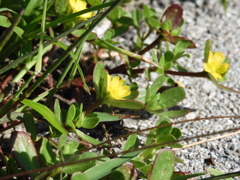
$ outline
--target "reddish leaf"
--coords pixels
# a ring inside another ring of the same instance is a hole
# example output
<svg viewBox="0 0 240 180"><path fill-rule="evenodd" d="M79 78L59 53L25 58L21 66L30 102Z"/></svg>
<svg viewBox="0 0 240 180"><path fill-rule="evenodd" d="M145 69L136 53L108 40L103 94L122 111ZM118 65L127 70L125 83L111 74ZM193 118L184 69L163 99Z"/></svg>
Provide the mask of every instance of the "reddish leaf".
<svg viewBox="0 0 240 180"><path fill-rule="evenodd" d="M179 26L183 18L182 19L183 13L183 9L180 5L176 4L172 4L174 5L169 6L164 13L162 17L161 22L163 22L167 20L170 20L172 23L172 28Z"/></svg>

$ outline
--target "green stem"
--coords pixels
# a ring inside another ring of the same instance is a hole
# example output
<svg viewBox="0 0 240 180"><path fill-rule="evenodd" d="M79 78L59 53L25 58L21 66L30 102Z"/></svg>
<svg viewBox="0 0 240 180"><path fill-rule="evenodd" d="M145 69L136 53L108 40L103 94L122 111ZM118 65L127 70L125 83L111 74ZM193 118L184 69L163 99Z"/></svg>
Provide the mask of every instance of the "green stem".
<svg viewBox="0 0 240 180"><path fill-rule="evenodd" d="M47 0L45 0L44 5L43 13L42 18L41 27L40 40L39 44L38 53L37 57L38 57L36 62L35 69L35 74L39 74L41 72L42 68L42 58L44 53L43 52L44 35L46 33L44 33L45 31L46 20L47 4Z"/></svg>
<svg viewBox="0 0 240 180"><path fill-rule="evenodd" d="M88 115L90 113L95 109L99 107L99 106L103 104L103 100L101 100L97 99L94 103L83 112L84 116Z"/></svg>

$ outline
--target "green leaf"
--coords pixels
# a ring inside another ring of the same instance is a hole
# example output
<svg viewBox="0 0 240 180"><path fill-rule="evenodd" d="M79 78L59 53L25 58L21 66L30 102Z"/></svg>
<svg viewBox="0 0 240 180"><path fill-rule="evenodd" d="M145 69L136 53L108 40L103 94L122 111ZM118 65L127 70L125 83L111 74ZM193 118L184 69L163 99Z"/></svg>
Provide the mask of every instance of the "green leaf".
<svg viewBox="0 0 240 180"><path fill-rule="evenodd" d="M104 99L105 95L106 97L107 83L107 75L108 73L104 68L101 72L100 78L99 82L100 92L99 98L102 99Z"/></svg>
<svg viewBox="0 0 240 180"><path fill-rule="evenodd" d="M24 124L27 131L31 136L31 138L34 142L35 141L37 136L37 132L34 119L33 118L32 114L28 113L25 113L24 116L23 121L24 119Z"/></svg>
<svg viewBox="0 0 240 180"><path fill-rule="evenodd" d="M11 9L7 8L0 8L0 12L9 11L15 14L18 14L16 12ZM2 3L4 2L0 2ZM9 1L8 0L8 2L9 2ZM11 2L11 1L10 0L10 2ZM3 4L1 4L1 5L2 5Z"/></svg>
<svg viewBox="0 0 240 180"><path fill-rule="evenodd" d="M182 52L189 46L190 42L187 40L182 40L178 42L175 47L173 51L173 52L175 55Z"/></svg>
<svg viewBox="0 0 240 180"><path fill-rule="evenodd" d="M152 165L150 164L139 168L140 172L146 175L148 175L148 174L151 170L152 169ZM148 179L146 176L145 179Z"/></svg>
<svg viewBox="0 0 240 180"><path fill-rule="evenodd" d="M172 107L185 98L185 93L184 89L179 87L174 87L176 88L173 88L166 90L161 94L160 103L165 105L165 109L166 108Z"/></svg>
<svg viewBox="0 0 240 180"><path fill-rule="evenodd" d="M158 137L157 142L157 144L163 144L159 146L162 147L167 147L178 148L182 148L182 145L178 143L174 142L175 140L176 142L176 138L172 135L164 135L166 136L162 136Z"/></svg>
<svg viewBox="0 0 240 180"><path fill-rule="evenodd" d="M116 121L128 118L134 118L139 116L124 114L112 114L101 112L93 112L90 114L97 114L97 116L100 120L100 122L103 122Z"/></svg>
<svg viewBox="0 0 240 180"><path fill-rule="evenodd" d="M76 139L72 140L71 141L67 143L68 142L62 143L66 140L65 136L63 140L62 138L61 146L61 150L59 152L64 158L68 158L78 151L77 149L79 145L79 143Z"/></svg>
<svg viewBox="0 0 240 180"><path fill-rule="evenodd" d="M128 29L131 24L132 26L133 22L132 18L125 16L123 16L121 17L117 20L118 26L126 26L127 28ZM115 31L116 33L116 29L114 29Z"/></svg>
<svg viewBox="0 0 240 180"><path fill-rule="evenodd" d="M168 51L164 53L164 56L165 62L172 62L174 59L174 53L170 51Z"/></svg>
<svg viewBox="0 0 240 180"><path fill-rule="evenodd" d="M152 171L149 174L149 179L152 180L161 180L159 179L166 180L170 180L173 173L174 168L175 156L174 152L172 150L168 149L162 149L164 150L160 150L160 151L156 157L156 158L152 167Z"/></svg>
<svg viewBox="0 0 240 180"><path fill-rule="evenodd" d="M101 73L104 67L104 64L102 62L98 62L95 66L93 74L93 81L95 89L96 92L98 97L99 97L100 93L100 81Z"/></svg>
<svg viewBox="0 0 240 180"><path fill-rule="evenodd" d="M60 104L58 99L56 99L54 105L54 112L56 117L60 124L64 123L62 121L62 116L61 112L62 114Z"/></svg>
<svg viewBox="0 0 240 180"><path fill-rule="evenodd" d="M148 165L146 163L140 160L137 160L133 159L132 158L131 163L133 163L136 168L142 167Z"/></svg>
<svg viewBox="0 0 240 180"><path fill-rule="evenodd" d="M95 159L93 160L91 160L83 162L70 165L66 166L64 166L63 172L68 174L72 174L79 171L82 172L94 166L95 164L96 166L97 160ZM71 152L71 156L74 156L71 161L67 161L69 162L82 160L90 158L93 158L99 156L95 153L91 152L86 152L80 155L72 155L72 154Z"/></svg>
<svg viewBox="0 0 240 180"><path fill-rule="evenodd" d="M16 34L17 34L21 39L24 32L23 29L22 29L18 27L14 27L14 29L13 29Z"/></svg>
<svg viewBox="0 0 240 180"><path fill-rule="evenodd" d="M10 140L11 145L12 149L12 154L14 158L18 163L21 168L25 171L28 171L36 169L40 167L39 163L38 162L38 156L35 148L30 136L25 132L16 132L16 131L12 133ZM32 173L31 176L33 177L37 175L39 173Z"/></svg>
<svg viewBox="0 0 240 180"><path fill-rule="evenodd" d="M151 16L151 12L148 6L144 4L143 5L143 9L144 15L147 19L148 18Z"/></svg>
<svg viewBox="0 0 240 180"><path fill-rule="evenodd" d="M147 93L146 89L139 89L138 92L139 90L139 94L137 98L136 99L136 100L141 102L144 103L145 103L146 91Z"/></svg>
<svg viewBox="0 0 240 180"><path fill-rule="evenodd" d="M115 30L114 29L110 29L108 30L107 30L104 36L104 40L107 40L112 39L115 33Z"/></svg>
<svg viewBox="0 0 240 180"><path fill-rule="evenodd" d="M24 104L30 107L39 113L54 127L59 131L64 134L67 134L67 132L59 122L59 121L54 114L50 109L43 105L32 101L27 99L25 99L21 102Z"/></svg>
<svg viewBox="0 0 240 180"><path fill-rule="evenodd" d="M139 91L136 90L132 91L131 89L131 94L124 98L127 100L133 100L137 98L139 94Z"/></svg>
<svg viewBox="0 0 240 180"><path fill-rule="evenodd" d="M83 118L81 122L81 126L84 128L91 129L95 127L100 121L100 119L97 114L93 113L91 113L89 114Z"/></svg>
<svg viewBox="0 0 240 180"><path fill-rule="evenodd" d="M127 162L125 163L121 166L108 175L101 179L102 180L107 180L105 179L112 180L136 180L138 176L138 174L136 170L134 165L130 162Z"/></svg>
<svg viewBox="0 0 240 180"><path fill-rule="evenodd" d="M118 19L124 14L124 9L123 11L122 7L118 6L116 7L108 14L108 19L113 23L111 24L115 25Z"/></svg>
<svg viewBox="0 0 240 180"><path fill-rule="evenodd" d="M36 8L37 8L43 4L43 0L39 0L37 1L33 0L29 0L28 3L28 4L24 13L24 16L32 16L33 14L34 13L35 13Z"/></svg>
<svg viewBox="0 0 240 180"><path fill-rule="evenodd" d="M191 178L196 177L198 176L208 174L205 172L198 173L192 174L183 175L185 174L181 172L180 172L174 172L171 178L171 180L187 180Z"/></svg>
<svg viewBox="0 0 240 180"><path fill-rule="evenodd" d="M56 155L53 153L51 145L47 139L47 138L44 137L42 140L42 142L39 152L40 159L43 164L45 167L53 165L56 163Z"/></svg>
<svg viewBox="0 0 240 180"><path fill-rule="evenodd" d="M160 27L160 22L156 19L152 17L148 18L146 18L146 22L151 30L159 29Z"/></svg>
<svg viewBox="0 0 240 180"><path fill-rule="evenodd" d="M156 62L154 63L158 64L158 59L154 50L155 49L152 49L151 54L153 62Z"/></svg>
<svg viewBox="0 0 240 180"><path fill-rule="evenodd" d="M177 139L179 139L182 135L182 133L180 129L178 128L174 128L176 127L172 128L171 135L172 135Z"/></svg>
<svg viewBox="0 0 240 180"><path fill-rule="evenodd" d="M169 111L167 111L159 113L155 113L156 115L162 117L166 116L170 118L174 118L183 116L189 113L189 110L187 109L182 109L184 110Z"/></svg>
<svg viewBox="0 0 240 180"><path fill-rule="evenodd" d="M139 28L140 22L143 18L144 16L143 12L137 9L136 8L133 12L132 16L133 20L134 27L135 25L138 29Z"/></svg>
<svg viewBox="0 0 240 180"><path fill-rule="evenodd" d="M57 16L62 17L67 15L68 14L67 11L67 7L69 7L69 5L68 1L64 0L56 0L55 3L55 11L57 15Z"/></svg>
<svg viewBox="0 0 240 180"><path fill-rule="evenodd" d="M0 15L0 26L7 28L11 26L11 23L6 16Z"/></svg>
<svg viewBox="0 0 240 180"><path fill-rule="evenodd" d="M138 101L132 100L118 100L106 99L105 101L104 99L104 104L108 104L116 107L130 109L140 109L144 108L144 104Z"/></svg>
<svg viewBox="0 0 240 180"><path fill-rule="evenodd" d="M156 138L158 139L162 136L169 135L170 134L172 130L172 126L170 125L168 126L160 127L155 130L156 132ZM158 125L165 125L171 123L171 122L166 120L162 121L161 120L162 119L166 119L164 117L159 120L162 122Z"/></svg>
<svg viewBox="0 0 240 180"><path fill-rule="evenodd" d="M226 12L227 8L227 0L221 0L221 2L225 12Z"/></svg>
<svg viewBox="0 0 240 180"><path fill-rule="evenodd" d="M100 5L103 3L99 0L87 0L87 1L91 6L95 6Z"/></svg>
<svg viewBox="0 0 240 180"><path fill-rule="evenodd" d="M146 105L146 110L150 112L153 112L161 109L165 109L167 107L165 105L159 102L161 100L157 99L156 99L149 101Z"/></svg>
<svg viewBox="0 0 240 180"><path fill-rule="evenodd" d="M215 176L224 175L224 173L220 171L215 169L209 168L207 171L211 173L211 176ZM231 178L227 178L224 180L234 180Z"/></svg>
<svg viewBox="0 0 240 180"><path fill-rule="evenodd" d="M176 36L180 35L182 31L180 27L176 27L172 29L170 34L172 35L170 36Z"/></svg>
<svg viewBox="0 0 240 180"><path fill-rule="evenodd" d="M100 178L105 176L112 172L112 171L120 166L126 162L137 156L143 150L136 150L136 151L128 153L118 158L109 160L100 164L97 165L85 171L84 173L86 176L88 180L93 180L100 179Z"/></svg>
<svg viewBox="0 0 240 180"><path fill-rule="evenodd" d="M137 50L141 50L143 46L143 43L140 37L137 37L135 45L135 47Z"/></svg>
<svg viewBox="0 0 240 180"><path fill-rule="evenodd" d="M61 147L62 149L64 145L65 146L67 142L68 138L68 136L66 135L61 135L60 139L59 137L58 151L60 151Z"/></svg>
<svg viewBox="0 0 240 180"><path fill-rule="evenodd" d="M170 31L170 30L172 27L172 22L169 20L164 21L161 25L161 27L163 30Z"/></svg>
<svg viewBox="0 0 240 180"><path fill-rule="evenodd" d="M211 40L207 40L205 44L204 53L204 62L207 63L208 62L209 52L210 50L211 52L212 46L212 41Z"/></svg>
<svg viewBox="0 0 240 180"><path fill-rule="evenodd" d="M80 131L81 130L75 129L75 132L77 135L79 137L83 140L94 145L97 145L103 142L97 140L96 139L89 136Z"/></svg>
<svg viewBox="0 0 240 180"><path fill-rule="evenodd" d="M165 76L163 75L161 75L157 77L154 81L150 89L149 90L149 95L148 96L150 97L155 95L162 86L165 81Z"/></svg>
<svg viewBox="0 0 240 180"><path fill-rule="evenodd" d="M76 107L72 104L69 108L68 110L65 124L73 129L75 128L74 123L73 125L73 120L75 120L76 111Z"/></svg>
<svg viewBox="0 0 240 180"><path fill-rule="evenodd" d="M86 175L85 177L84 173L80 172L76 172L72 174L71 179L72 180L87 180Z"/></svg>
<svg viewBox="0 0 240 180"><path fill-rule="evenodd" d="M125 151L135 149L138 147L139 143L139 141L137 137L137 134L133 134L129 136L125 144L124 145L123 150L121 151Z"/></svg>
<svg viewBox="0 0 240 180"><path fill-rule="evenodd" d="M151 79L151 72L149 68L145 68L144 73L146 80L150 81Z"/></svg>

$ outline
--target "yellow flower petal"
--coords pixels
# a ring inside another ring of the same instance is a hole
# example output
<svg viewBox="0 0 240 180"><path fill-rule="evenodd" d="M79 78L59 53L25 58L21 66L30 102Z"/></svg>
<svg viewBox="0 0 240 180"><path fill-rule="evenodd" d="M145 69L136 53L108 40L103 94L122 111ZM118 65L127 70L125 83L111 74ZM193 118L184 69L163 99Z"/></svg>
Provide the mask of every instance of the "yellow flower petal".
<svg viewBox="0 0 240 180"><path fill-rule="evenodd" d="M114 99L119 100L123 100L124 98L125 97L131 94L130 87L125 85L122 84L124 84L124 80L120 79L120 77L119 76L115 76L113 79L110 75L107 75L107 93L106 98Z"/></svg>
<svg viewBox="0 0 240 180"><path fill-rule="evenodd" d="M213 72L210 74L216 79L222 79L222 76L220 74Z"/></svg>
<svg viewBox="0 0 240 180"><path fill-rule="evenodd" d="M229 68L229 64L225 63L224 63L219 67L218 71L220 74L224 74L228 69Z"/></svg>
<svg viewBox="0 0 240 180"><path fill-rule="evenodd" d="M69 5L71 6L73 13L81 11L85 9L87 9L87 3L81 0L69 0ZM77 17L81 18L79 19L85 20L93 16L93 12L90 12L88 13L83 14Z"/></svg>
<svg viewBox="0 0 240 180"><path fill-rule="evenodd" d="M209 53L209 57L208 58L207 63L204 63L204 70L209 73L217 80L222 79L222 75L228 71L229 65L228 63L223 63L225 59L225 55L221 52L215 52L210 51Z"/></svg>
<svg viewBox="0 0 240 180"><path fill-rule="evenodd" d="M225 57L225 55L221 52L215 52L214 55L214 61L220 63L222 63L224 61Z"/></svg>

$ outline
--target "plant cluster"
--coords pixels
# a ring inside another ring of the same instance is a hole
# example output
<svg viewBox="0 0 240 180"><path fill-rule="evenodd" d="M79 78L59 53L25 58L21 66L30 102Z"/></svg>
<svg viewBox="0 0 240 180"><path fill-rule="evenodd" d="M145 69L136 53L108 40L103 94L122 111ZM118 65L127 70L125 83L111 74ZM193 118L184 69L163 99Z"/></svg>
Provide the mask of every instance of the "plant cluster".
<svg viewBox="0 0 240 180"><path fill-rule="evenodd" d="M184 23L182 6L175 4L168 7L160 15L153 9L144 4L141 9L136 9L132 12L126 12L120 4L130 2L121 0L111 1L89 0L22 0L16 1L10 0L1 2L0 7L0 25L2 30L0 45L0 68L1 81L0 98L1 102L0 113L1 133L23 122L26 131L13 131L10 138L10 152L0 148L1 164L0 175L2 179L18 177L37 179L84 179L88 180L103 179L134 179L169 180L186 179L205 174L206 172L194 174L174 171L174 163L184 163L175 156L173 148L181 148L180 139L182 135L181 130L175 127L170 119L186 115L189 109L177 110L170 109L185 98L185 90L176 84L171 75L188 76L199 78L206 78L225 90L237 92L218 83L225 81L230 65L229 59L221 52L212 51L212 41L207 39L203 56L203 72L191 72L177 61L181 58L187 58L191 56L184 51L188 48L195 48L195 43L185 37L181 37L181 27ZM137 131L118 137L101 141L83 132L82 129L94 129L99 123L122 120L127 117L135 117L130 114L117 114L112 111L112 107L135 110L144 110L159 117L158 121L154 127L143 130L147 132L147 138L145 142L140 142ZM120 46L116 38L128 32L129 28L135 28L137 37L132 46L127 49ZM119 53L122 63L111 68L100 58L103 51L111 55L112 51ZM104 18L110 19L112 26L106 32L103 38L99 38L93 31ZM90 43L94 47L94 51L91 62L85 62L81 60L84 43ZM152 80L151 73L156 72L158 77L141 89L134 80L139 74L144 73L148 80ZM36 122L43 119L49 123L49 132L42 137L37 133ZM87 106L78 102L79 91L89 93L94 100L91 105ZM125 137L126 141L119 152L114 152L112 142ZM66 92L70 89L73 101L65 101L56 94L61 91ZM65 51L54 61L50 60L57 46ZM150 44L146 43L146 39L153 34L157 36ZM69 47L62 39L67 36L72 43ZM145 63L151 64L149 68L138 68ZM151 59L144 57L145 52L151 52ZM212 169L211 175L217 175L221 173ZM61 70L56 79L53 74ZM142 27L148 26L144 33ZM67 107L63 102L69 102ZM127 77L128 81L122 78Z"/></svg>

